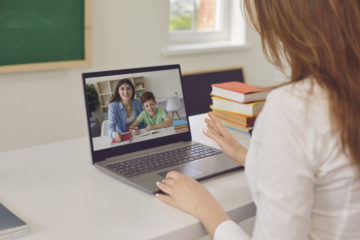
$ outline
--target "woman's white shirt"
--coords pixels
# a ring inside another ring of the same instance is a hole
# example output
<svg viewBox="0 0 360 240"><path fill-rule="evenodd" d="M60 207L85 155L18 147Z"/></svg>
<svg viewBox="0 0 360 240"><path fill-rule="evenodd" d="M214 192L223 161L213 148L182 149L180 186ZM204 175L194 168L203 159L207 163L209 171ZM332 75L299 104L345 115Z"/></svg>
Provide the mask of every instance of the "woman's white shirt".
<svg viewBox="0 0 360 240"><path fill-rule="evenodd" d="M317 84L312 85L310 80L284 86L272 91L268 96L264 107L256 122L247 155L245 170L251 194L257 207L257 215L252 239L270 239L283 240L317 239L328 240L347 239L351 240L360 239L360 177L356 168L342 150L336 129L333 128L330 120L327 95ZM214 239L251 239L235 222L225 221L218 226L215 232Z"/></svg>
<svg viewBox="0 0 360 240"><path fill-rule="evenodd" d="M131 124L136 120L135 114L134 110L131 116L126 118L126 131L128 131Z"/></svg>

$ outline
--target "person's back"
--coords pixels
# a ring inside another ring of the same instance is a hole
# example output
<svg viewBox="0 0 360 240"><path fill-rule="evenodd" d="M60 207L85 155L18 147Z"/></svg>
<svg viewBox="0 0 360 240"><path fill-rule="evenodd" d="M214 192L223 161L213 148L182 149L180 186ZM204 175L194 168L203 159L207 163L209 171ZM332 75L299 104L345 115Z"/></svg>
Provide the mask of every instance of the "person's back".
<svg viewBox="0 0 360 240"><path fill-rule="evenodd" d="M312 154L315 169L314 198L313 207L311 213L311 227L309 235L309 239L360 239L360 182L359 171L351 160L343 151L337 129L331 123L327 95L319 86L315 85L313 89L313 93L306 100L308 111L304 118L304 123L309 125L312 129L308 132L312 136L308 136L311 141L313 148L308 152ZM299 82L293 91L293 98L300 99L307 95L304 94L309 87L308 82Z"/></svg>
<svg viewBox="0 0 360 240"><path fill-rule="evenodd" d="M259 117L256 124L253 138L247 155L246 170L250 190L258 209L258 217L254 233L254 239L302 239L307 236L311 239L360 239L360 230L357 219L360 219L360 188L359 173L352 162L342 149L337 129L332 128L327 93L320 87L308 79L281 87L271 92L269 96L263 112ZM223 230L231 236L231 229ZM293 200L288 201L291 195ZM285 145L280 145L283 140Z"/></svg>

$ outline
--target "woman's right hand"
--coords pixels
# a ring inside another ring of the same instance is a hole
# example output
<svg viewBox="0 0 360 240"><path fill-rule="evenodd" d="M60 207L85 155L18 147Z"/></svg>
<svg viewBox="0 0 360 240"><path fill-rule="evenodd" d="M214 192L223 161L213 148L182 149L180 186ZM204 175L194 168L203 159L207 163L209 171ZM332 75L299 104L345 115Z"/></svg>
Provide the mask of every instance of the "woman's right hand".
<svg viewBox="0 0 360 240"><path fill-rule="evenodd" d="M116 132L114 135L114 137L115 141L120 142L121 142L121 133L120 132Z"/></svg>
<svg viewBox="0 0 360 240"><path fill-rule="evenodd" d="M223 125L217 117L211 112L209 112L208 115L210 119L206 118L205 121L207 124L207 130L203 132L206 136L214 140L223 151L225 153L241 166L244 166L247 149L240 144Z"/></svg>

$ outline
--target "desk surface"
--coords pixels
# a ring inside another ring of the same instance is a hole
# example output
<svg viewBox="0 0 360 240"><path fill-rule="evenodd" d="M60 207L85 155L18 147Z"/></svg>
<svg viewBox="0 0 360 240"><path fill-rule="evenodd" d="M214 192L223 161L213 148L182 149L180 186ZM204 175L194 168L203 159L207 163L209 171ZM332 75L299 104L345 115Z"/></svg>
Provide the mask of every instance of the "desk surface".
<svg viewBox="0 0 360 240"><path fill-rule="evenodd" d="M94 151L118 146L123 145L129 144L130 142L135 143L133 142L138 142L155 138L156 137L161 137L174 134L175 132L174 126L173 126L165 128L157 129L149 131L145 129L140 129L140 131L139 135L132 135L131 140L115 143L111 143L112 139L108 136L101 136L92 138L93 141Z"/></svg>
<svg viewBox="0 0 360 240"><path fill-rule="evenodd" d="M89 142L87 138L82 138L7 152L0 153L0 202L29 224L30 234L21 239L30 240L97 239L196 239L207 234L197 219L178 210L168 206L158 200L152 195L141 191L123 183L101 172L91 164L91 160ZM255 207L250 196L245 179L244 172L238 171L203 181L203 183L221 204L233 219L240 222L255 215ZM203 120L204 114L189 118L194 140L213 146L217 145L201 133L205 125ZM234 132L235 137L244 145L248 147L249 137Z"/></svg>

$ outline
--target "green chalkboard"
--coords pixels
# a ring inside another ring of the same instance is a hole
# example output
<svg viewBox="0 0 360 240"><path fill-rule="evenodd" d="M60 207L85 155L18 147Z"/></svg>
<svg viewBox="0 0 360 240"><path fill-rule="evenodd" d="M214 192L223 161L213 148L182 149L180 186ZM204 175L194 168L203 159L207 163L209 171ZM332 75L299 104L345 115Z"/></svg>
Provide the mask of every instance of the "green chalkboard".
<svg viewBox="0 0 360 240"><path fill-rule="evenodd" d="M85 4L86 0L0 0L0 66L23 64L43 63L67 61L80 60L85 60Z"/></svg>

